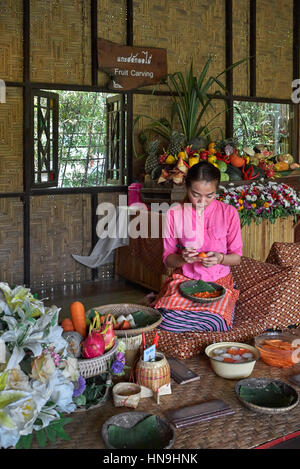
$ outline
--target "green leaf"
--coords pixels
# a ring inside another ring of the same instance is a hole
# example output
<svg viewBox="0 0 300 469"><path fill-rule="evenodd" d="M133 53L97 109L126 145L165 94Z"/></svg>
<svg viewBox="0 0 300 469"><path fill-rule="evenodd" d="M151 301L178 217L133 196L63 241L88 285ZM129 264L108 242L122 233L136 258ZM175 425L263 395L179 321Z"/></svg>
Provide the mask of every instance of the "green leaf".
<svg viewBox="0 0 300 469"><path fill-rule="evenodd" d="M108 428L108 441L114 448L121 449L163 449L169 442L169 436L163 436L159 430L157 422L157 417L153 414L139 422L134 426L130 428L126 428L115 425L110 425Z"/></svg>
<svg viewBox="0 0 300 469"><path fill-rule="evenodd" d="M16 449L20 449L25 448L23 449L28 449L32 446L31 445L33 438L33 434L28 434L30 435L22 435L19 440L16 446Z"/></svg>
<svg viewBox="0 0 300 469"><path fill-rule="evenodd" d="M44 429L42 429L40 430L35 432L36 436L39 446L44 447L45 447L47 441L47 437L45 433Z"/></svg>
<svg viewBox="0 0 300 469"><path fill-rule="evenodd" d="M45 426L45 431L47 435L47 436L51 442L55 443L56 441L57 434L57 430L56 425L51 425L51 424L46 427Z"/></svg>

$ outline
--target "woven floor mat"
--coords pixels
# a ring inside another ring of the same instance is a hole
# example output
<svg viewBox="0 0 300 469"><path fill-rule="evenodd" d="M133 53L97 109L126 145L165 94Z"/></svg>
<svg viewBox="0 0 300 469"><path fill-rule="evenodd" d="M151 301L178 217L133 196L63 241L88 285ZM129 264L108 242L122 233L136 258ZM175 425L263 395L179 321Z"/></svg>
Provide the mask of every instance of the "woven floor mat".
<svg viewBox="0 0 300 469"><path fill-rule="evenodd" d="M136 410L157 414L163 417L165 411L194 404L213 399L222 399L233 407L235 415L226 416L182 428L176 429L176 438L173 449L249 449L293 432L300 430L300 404L288 413L280 415L271 415L257 414L243 406L237 398L234 389L236 381L223 379L215 375L206 356L202 355L183 361L187 366L200 375L200 380L186 384L180 385L172 380L172 395L160 396L160 405L157 405L153 398L142 398ZM122 408L114 408L111 396L105 406L90 411L71 414L72 422L65 426L65 431L70 437L70 441L58 440L56 444L47 444L47 449L105 449L101 434L101 428L104 422L113 415L124 412L134 412L134 409ZM256 364L251 377L259 377L280 379L288 383L288 376L300 372L299 365L288 369L284 369L268 366L260 359ZM300 388L294 387L299 393ZM32 447L37 448L37 444Z"/></svg>

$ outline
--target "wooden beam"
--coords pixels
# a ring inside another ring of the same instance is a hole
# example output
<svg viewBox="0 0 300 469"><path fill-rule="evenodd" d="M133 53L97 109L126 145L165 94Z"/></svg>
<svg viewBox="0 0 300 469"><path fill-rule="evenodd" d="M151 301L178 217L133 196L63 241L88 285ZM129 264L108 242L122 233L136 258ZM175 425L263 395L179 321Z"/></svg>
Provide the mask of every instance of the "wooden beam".
<svg viewBox="0 0 300 469"><path fill-rule="evenodd" d="M256 0L250 0L250 96L255 98L256 94L256 33L257 35L256 26Z"/></svg>
<svg viewBox="0 0 300 469"><path fill-rule="evenodd" d="M133 164L132 159L134 158L133 145L133 92L131 91L127 93L126 100L127 126L126 131L127 137L126 139L127 143L125 152L126 154L125 156L127 160L127 184L128 186L132 183L133 179ZM126 26L127 24L126 33L126 45L133 45L133 0L126 0Z"/></svg>
<svg viewBox="0 0 300 469"><path fill-rule="evenodd" d="M233 11L232 0L226 0L225 5L226 10L225 12L226 34L225 32L226 64L226 69L233 64L233 30L232 23ZM233 133L233 98L232 100L233 92L233 69L226 71L226 88L228 93L227 102L226 122L225 127L226 125L225 133L227 138L232 137Z"/></svg>
<svg viewBox="0 0 300 469"><path fill-rule="evenodd" d="M97 86L98 82L98 65L97 50L98 28L98 0L91 0L91 56L91 63L92 69L91 73L92 77L92 86Z"/></svg>
<svg viewBox="0 0 300 469"><path fill-rule="evenodd" d="M300 79L300 4L299 0L294 0L293 7L293 80L297 80ZM295 161L299 163L300 159L300 138L299 133L300 115L299 117L300 108L299 103L293 103L293 112L294 116L293 125L292 153L294 157Z"/></svg>
<svg viewBox="0 0 300 469"><path fill-rule="evenodd" d="M24 285L28 287L30 286L30 197L31 175L32 162L31 159L31 99L30 76L30 0L23 0L23 81L24 85L23 90L23 188L24 192L23 201L24 206L23 213L23 259Z"/></svg>

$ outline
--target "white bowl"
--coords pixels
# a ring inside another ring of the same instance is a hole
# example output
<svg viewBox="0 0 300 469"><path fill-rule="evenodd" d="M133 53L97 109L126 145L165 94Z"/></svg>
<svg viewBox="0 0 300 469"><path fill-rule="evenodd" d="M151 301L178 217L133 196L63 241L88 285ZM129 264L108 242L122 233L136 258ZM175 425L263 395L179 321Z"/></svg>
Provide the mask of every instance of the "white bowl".
<svg viewBox="0 0 300 469"><path fill-rule="evenodd" d="M259 351L256 348L244 343L228 342L220 342L209 345L205 348L205 354L209 357L211 366L215 373L220 376L227 379L241 379L250 376L252 372L256 362L260 357ZM232 346L245 348L254 354L255 358L253 360L241 363L230 363L217 360L211 357L212 352L217 348L230 347Z"/></svg>

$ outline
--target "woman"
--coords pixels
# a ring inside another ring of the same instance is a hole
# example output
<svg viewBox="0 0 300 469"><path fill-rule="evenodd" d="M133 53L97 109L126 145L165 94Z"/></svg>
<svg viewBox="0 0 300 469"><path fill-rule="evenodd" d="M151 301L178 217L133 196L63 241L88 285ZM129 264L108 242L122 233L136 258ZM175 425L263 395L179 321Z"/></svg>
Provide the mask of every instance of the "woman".
<svg viewBox="0 0 300 469"><path fill-rule="evenodd" d="M242 241L239 215L236 209L232 206L219 201L215 198L220 181L220 171L213 165L204 161L190 167L186 179L187 195L183 203L169 209L165 217L164 232L164 247L163 260L166 266L174 269L173 273L165 282L159 294L154 307L162 313L163 319L160 328L173 332L196 331L218 331L222 332L230 329L232 325L234 307L239 294L234 288L232 277L230 273L230 266L239 265L241 261L242 251ZM202 304L185 299L179 292L180 283L192 279L219 283L227 290L224 298L209 304ZM200 252L207 257L199 257Z"/></svg>

